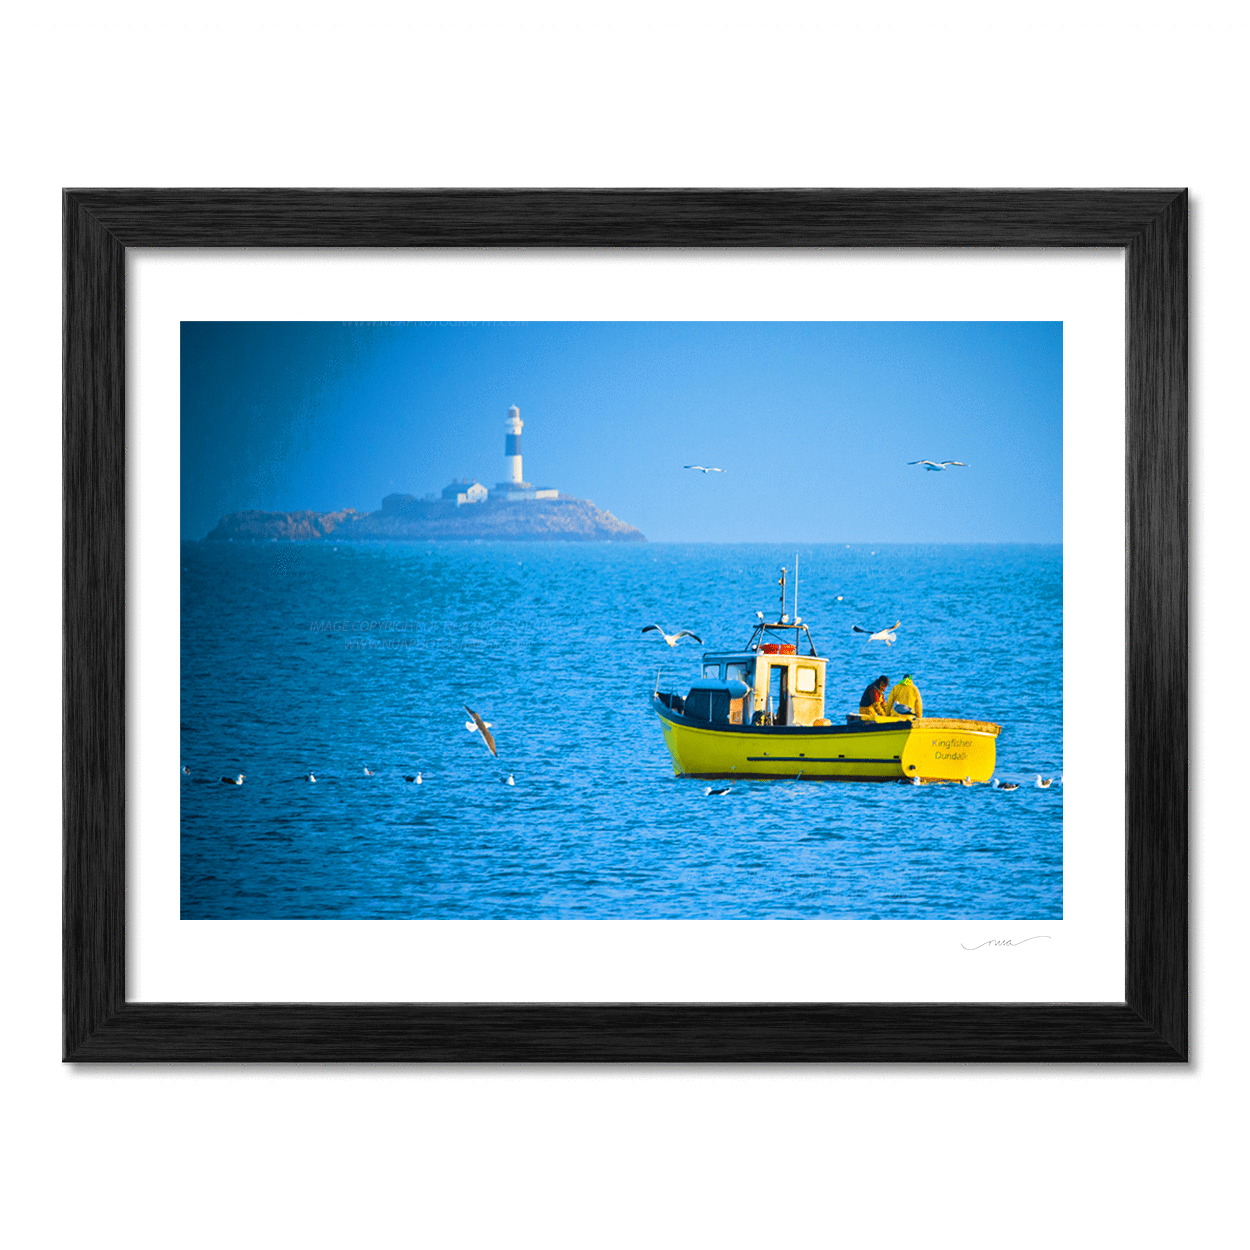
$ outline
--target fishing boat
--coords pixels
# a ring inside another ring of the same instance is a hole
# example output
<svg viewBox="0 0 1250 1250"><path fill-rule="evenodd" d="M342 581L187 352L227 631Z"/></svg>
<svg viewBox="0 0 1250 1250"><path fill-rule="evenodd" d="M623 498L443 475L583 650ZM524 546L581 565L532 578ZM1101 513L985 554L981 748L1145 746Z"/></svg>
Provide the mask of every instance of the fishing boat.
<svg viewBox="0 0 1250 1250"><path fill-rule="evenodd" d="M789 778L928 783L988 782L994 772L999 725L987 721L940 717L845 713L845 723L835 723L826 714L828 657L819 655L808 628L798 616L797 577L793 620L786 610L786 570L782 569L780 619L768 622L761 612L745 646L736 650L713 650L703 653L701 675L684 694L661 690L659 673L652 699L677 776L704 778Z"/></svg>

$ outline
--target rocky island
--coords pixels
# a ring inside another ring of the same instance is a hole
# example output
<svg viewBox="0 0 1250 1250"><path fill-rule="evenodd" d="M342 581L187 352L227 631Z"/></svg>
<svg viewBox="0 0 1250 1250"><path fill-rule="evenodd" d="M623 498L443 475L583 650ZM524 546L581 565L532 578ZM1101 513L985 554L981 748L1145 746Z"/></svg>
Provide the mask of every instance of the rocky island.
<svg viewBox="0 0 1250 1250"><path fill-rule="evenodd" d="M512 405L505 421L505 478L491 491L475 480L463 479L450 483L441 493L420 499L408 494L392 494L383 499L380 512L362 513L350 508L328 513L244 511L223 516L207 540L277 541L360 540L407 541L436 540L645 541L644 534L588 501L562 494L555 487L538 487L524 480L520 442L523 425L518 406Z"/></svg>
<svg viewBox="0 0 1250 1250"><path fill-rule="evenodd" d="M510 499L505 495L459 504L455 498L418 499L410 495L396 494L385 497L378 512L363 513L350 508L328 513L247 511L225 515L207 536L208 540L278 541L359 540L408 541L432 540L645 541L643 533L587 500L570 497Z"/></svg>

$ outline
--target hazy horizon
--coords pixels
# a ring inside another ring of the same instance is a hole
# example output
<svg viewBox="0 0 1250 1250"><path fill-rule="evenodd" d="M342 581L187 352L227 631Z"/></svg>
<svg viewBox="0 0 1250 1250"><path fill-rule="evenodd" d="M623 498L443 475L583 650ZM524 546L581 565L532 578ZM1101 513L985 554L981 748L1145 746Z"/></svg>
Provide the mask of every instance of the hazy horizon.
<svg viewBox="0 0 1250 1250"><path fill-rule="evenodd" d="M969 323L308 323L183 322L181 338L181 535L201 539L224 514L246 510L376 511L387 494L427 495L460 478L475 478L491 489L504 475L504 418L515 403L525 424L521 445L526 480L595 502L657 543L902 545L1062 543L1062 323ZM968 467L933 473L905 463L920 459L965 461ZM681 467L692 462L726 469L707 475Z"/></svg>

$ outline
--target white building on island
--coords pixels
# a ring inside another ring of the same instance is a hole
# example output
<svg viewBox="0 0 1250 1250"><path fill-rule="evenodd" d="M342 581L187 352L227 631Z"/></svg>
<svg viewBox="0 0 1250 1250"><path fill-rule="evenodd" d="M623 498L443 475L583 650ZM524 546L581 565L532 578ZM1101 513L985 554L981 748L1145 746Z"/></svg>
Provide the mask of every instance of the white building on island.
<svg viewBox="0 0 1250 1250"><path fill-rule="evenodd" d="M451 484L442 491L442 499L450 501L454 501L458 507L467 504L474 504L483 502L487 499L488 493L487 488L475 480L462 479Z"/></svg>

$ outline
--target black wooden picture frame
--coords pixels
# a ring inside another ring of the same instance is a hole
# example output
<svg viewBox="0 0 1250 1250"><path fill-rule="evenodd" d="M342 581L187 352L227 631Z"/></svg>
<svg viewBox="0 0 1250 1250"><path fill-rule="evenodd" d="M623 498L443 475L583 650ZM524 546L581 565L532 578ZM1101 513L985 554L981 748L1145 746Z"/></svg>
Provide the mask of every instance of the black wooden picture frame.
<svg viewBox="0 0 1250 1250"><path fill-rule="evenodd" d="M63 194L63 1059L70 1061L633 1061L637 1062L1184 1061L1188 1058L1187 193L1181 190L482 190L99 189ZM393 248L438 247L997 247L1126 249L1126 951L1123 1001L1098 1004L862 1003L691 1004L155 1003L126 1001L125 577L126 253L128 247L306 247Z"/></svg>

